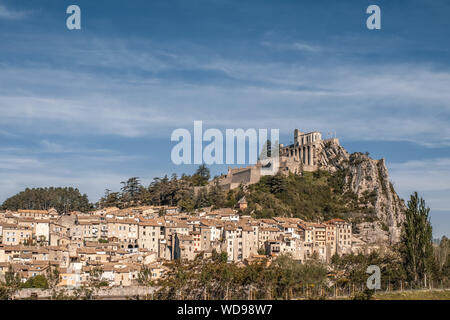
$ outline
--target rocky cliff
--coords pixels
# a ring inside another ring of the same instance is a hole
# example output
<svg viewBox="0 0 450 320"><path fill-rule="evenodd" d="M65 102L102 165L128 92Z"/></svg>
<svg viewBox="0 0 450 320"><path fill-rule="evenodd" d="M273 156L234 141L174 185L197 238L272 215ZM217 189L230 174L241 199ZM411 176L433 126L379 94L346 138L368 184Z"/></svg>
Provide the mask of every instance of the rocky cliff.
<svg viewBox="0 0 450 320"><path fill-rule="evenodd" d="M322 147L317 157L319 161L319 168L333 173L338 171L342 173L345 182L344 191L352 193L358 206L362 206L367 213L363 219L357 219L358 215L354 215L358 222L356 225L361 238L367 242L384 242L389 241L392 243L398 242L400 238L401 226L404 219L405 204L398 196L389 178L389 174L384 159L376 160L370 158L368 154L358 153L349 154L339 143L336 139L323 141Z"/></svg>

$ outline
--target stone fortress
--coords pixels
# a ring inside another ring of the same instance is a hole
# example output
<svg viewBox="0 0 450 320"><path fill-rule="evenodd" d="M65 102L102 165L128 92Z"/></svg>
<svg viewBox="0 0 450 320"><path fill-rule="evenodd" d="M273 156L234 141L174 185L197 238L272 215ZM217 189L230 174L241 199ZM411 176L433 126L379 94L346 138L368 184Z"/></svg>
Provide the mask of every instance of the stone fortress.
<svg viewBox="0 0 450 320"><path fill-rule="evenodd" d="M279 144L279 172L286 174L290 172L296 174L300 174L304 171L316 171L319 166L321 152L325 143L332 142L339 145L339 139L333 138L323 140L320 132L315 131L308 133L303 133L298 129L294 129L294 143L286 146ZM265 173L262 172L262 168L271 165L275 159L269 158L264 160L258 160L257 164L241 168L233 168L229 167L226 177L221 179L219 183L223 188L228 190L237 188L241 185L248 185L257 183Z"/></svg>

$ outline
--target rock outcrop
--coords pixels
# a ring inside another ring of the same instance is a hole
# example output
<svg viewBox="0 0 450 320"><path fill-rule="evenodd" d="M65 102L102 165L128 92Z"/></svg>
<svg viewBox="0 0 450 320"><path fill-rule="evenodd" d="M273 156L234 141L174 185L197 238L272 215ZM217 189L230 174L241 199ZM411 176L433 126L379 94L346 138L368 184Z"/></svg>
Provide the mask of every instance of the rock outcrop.
<svg viewBox="0 0 450 320"><path fill-rule="evenodd" d="M345 182L344 191L348 191L354 194L359 205L364 206L368 214L357 224L357 228L362 239L367 242L387 242L395 243L400 240L401 226L404 220L404 213L406 206L396 193L392 184L389 178L389 174L384 159L376 160L370 158L368 154L358 153L349 154L339 143L337 140L324 140L318 157L320 169L332 172L342 171Z"/></svg>
<svg viewBox="0 0 450 320"><path fill-rule="evenodd" d="M291 173L300 175L304 172L313 172L317 170L324 170L336 175L339 180L338 184L343 184L343 188L339 188L348 209L348 217L354 224L361 240L366 243L397 243L400 239L401 227L404 220L405 204L398 196L389 178L389 174L384 159L376 160L370 158L368 154L358 153L349 154L340 144L338 138L314 141L313 148L304 149L302 154L293 152L301 150L293 145L280 157L280 172L286 176ZM261 164L244 168L229 168L227 176L220 179L219 184L226 190L234 189L241 185L247 186L259 182L262 175L260 174ZM311 156L308 151L312 150Z"/></svg>

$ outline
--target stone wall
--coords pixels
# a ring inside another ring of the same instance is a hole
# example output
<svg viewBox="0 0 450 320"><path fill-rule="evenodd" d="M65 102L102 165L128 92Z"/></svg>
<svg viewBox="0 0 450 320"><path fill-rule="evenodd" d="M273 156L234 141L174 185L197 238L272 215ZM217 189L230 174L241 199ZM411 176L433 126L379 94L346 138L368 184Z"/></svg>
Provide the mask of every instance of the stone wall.
<svg viewBox="0 0 450 320"><path fill-rule="evenodd" d="M134 286L129 287L113 287L97 289L94 290L94 299L125 299L129 297L141 296L140 297L151 295L156 291L156 288L152 287ZM54 293L53 289L22 289L13 294L13 299L30 299L34 298L41 299L51 299ZM69 289L59 288L54 291L62 293L67 296L76 296L76 289Z"/></svg>
<svg viewBox="0 0 450 320"><path fill-rule="evenodd" d="M239 187L242 183L243 185L252 184L259 182L261 175L261 165L257 163L257 165L245 167L246 168L229 168L226 178L225 178L220 181L220 185L225 189L233 189Z"/></svg>

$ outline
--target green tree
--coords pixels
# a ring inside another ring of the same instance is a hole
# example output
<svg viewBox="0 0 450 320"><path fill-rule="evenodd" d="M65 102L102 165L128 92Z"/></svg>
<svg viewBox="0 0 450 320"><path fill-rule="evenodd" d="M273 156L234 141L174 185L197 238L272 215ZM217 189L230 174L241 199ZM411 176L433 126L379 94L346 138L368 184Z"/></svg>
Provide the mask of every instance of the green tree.
<svg viewBox="0 0 450 320"><path fill-rule="evenodd" d="M195 187L196 186L203 186L207 184L210 178L210 171L205 164L203 164L199 166L195 173L192 177L192 181Z"/></svg>
<svg viewBox="0 0 450 320"><path fill-rule="evenodd" d="M89 272L89 287L99 289L97 288L105 287L109 285L107 281L103 280L102 281L103 269L100 267L93 267Z"/></svg>
<svg viewBox="0 0 450 320"><path fill-rule="evenodd" d="M408 279L417 285L422 281L426 281L426 277L430 275L432 268L433 262L432 229L429 217L430 208L426 206L425 202L415 191L408 202L406 213L406 217L403 228L402 237L403 248L402 249L403 259Z"/></svg>
<svg viewBox="0 0 450 320"><path fill-rule="evenodd" d="M120 205L120 193L118 192L111 192L111 190L107 189L105 191L105 195L101 198L98 204L98 205L101 208L112 207L119 207Z"/></svg>
<svg viewBox="0 0 450 320"><path fill-rule="evenodd" d="M282 174L278 172L278 173L270 178L269 183L270 188L270 192L274 194L277 194L285 192L287 188L286 184L286 180L282 175Z"/></svg>
<svg viewBox="0 0 450 320"><path fill-rule="evenodd" d="M57 266L53 267L51 266L47 269L46 274L46 276L48 283L49 288L53 289L54 288L57 286L60 281L60 274L59 267Z"/></svg>
<svg viewBox="0 0 450 320"><path fill-rule="evenodd" d="M195 208L200 208L207 207L211 205L210 199L209 199L207 191L203 188L199 190L197 195L196 198Z"/></svg>
<svg viewBox="0 0 450 320"><path fill-rule="evenodd" d="M29 278L26 282L21 285L22 288L35 288L48 289L49 287L49 285L47 279L44 275L36 275L36 276Z"/></svg>
<svg viewBox="0 0 450 320"><path fill-rule="evenodd" d="M212 252L212 260L216 262L225 263L226 263L228 259L228 255L227 252L224 251L219 253L215 250L217 249L213 249Z"/></svg>
<svg viewBox="0 0 450 320"><path fill-rule="evenodd" d="M21 281L18 273L14 271L11 265L9 265L8 269L9 270L5 272L4 281L0 281L0 299L4 300L9 299L10 299L13 294L19 289L21 285Z"/></svg>
<svg viewBox="0 0 450 320"><path fill-rule="evenodd" d="M152 276L151 271L147 266L143 266L140 271L138 275L138 279L137 280L139 285L145 286L149 286L151 283Z"/></svg>
<svg viewBox="0 0 450 320"><path fill-rule="evenodd" d="M30 189L28 188L4 201L2 205L2 209L7 210L12 210L14 211L19 209L34 210L47 210L54 207L59 213L67 213L73 211L87 211L93 208L93 204L90 204L86 194L81 194L78 189L70 187L60 188L50 187L48 188L34 188Z"/></svg>
<svg viewBox="0 0 450 320"><path fill-rule="evenodd" d="M135 205L140 204L140 202L142 194L142 186L138 177L133 177L126 180L128 181L123 181L121 182L122 186L121 191L122 191L121 200L121 205L122 207L126 207Z"/></svg>
<svg viewBox="0 0 450 320"><path fill-rule="evenodd" d="M445 281L447 284L450 280L450 240L445 236L443 236L440 241L438 246L436 246L434 251L435 259L435 276L442 281Z"/></svg>
<svg viewBox="0 0 450 320"><path fill-rule="evenodd" d="M213 186L209 189L208 196L209 199L214 208L223 208L225 204L225 196L226 196L224 191L219 185L217 181L216 181Z"/></svg>

